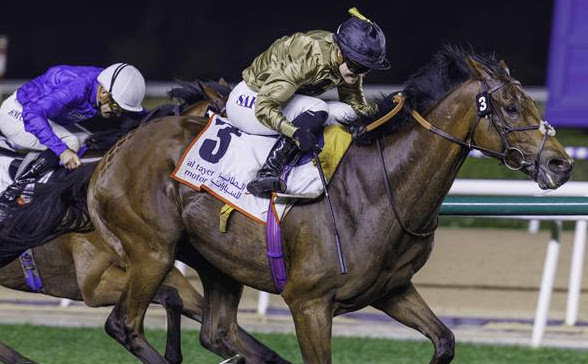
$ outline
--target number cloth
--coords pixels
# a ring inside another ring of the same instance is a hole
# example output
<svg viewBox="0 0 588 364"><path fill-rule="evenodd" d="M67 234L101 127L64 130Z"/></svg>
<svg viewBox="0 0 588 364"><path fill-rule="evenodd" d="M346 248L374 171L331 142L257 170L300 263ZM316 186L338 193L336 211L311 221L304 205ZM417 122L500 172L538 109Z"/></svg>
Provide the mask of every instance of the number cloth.
<svg viewBox="0 0 588 364"><path fill-rule="evenodd" d="M231 125L227 119L213 115L204 131L198 135L184 153L170 177L199 191L204 189L220 200L258 222L265 224L269 205L267 198L257 198L246 191L246 184L255 178L257 170L261 167L269 151L275 143L275 138L248 134ZM283 217L289 198L317 198L323 191L319 175L310 158L302 158L299 165L291 169L288 177L288 190L275 199L275 205L279 216ZM329 178L334 172L338 163L351 142L351 136L341 125L332 125L325 129L325 144L320 156L325 174Z"/></svg>

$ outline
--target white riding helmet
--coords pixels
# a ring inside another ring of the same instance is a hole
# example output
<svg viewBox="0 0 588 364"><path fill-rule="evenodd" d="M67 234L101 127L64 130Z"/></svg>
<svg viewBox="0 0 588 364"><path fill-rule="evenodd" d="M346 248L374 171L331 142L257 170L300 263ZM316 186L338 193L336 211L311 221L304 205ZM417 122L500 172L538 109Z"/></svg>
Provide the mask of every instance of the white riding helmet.
<svg viewBox="0 0 588 364"><path fill-rule="evenodd" d="M116 63L103 70L97 77L98 82L110 93L115 102L125 110L135 112L141 111L143 109L141 105L145 94L145 81L138 69L131 65L124 63Z"/></svg>

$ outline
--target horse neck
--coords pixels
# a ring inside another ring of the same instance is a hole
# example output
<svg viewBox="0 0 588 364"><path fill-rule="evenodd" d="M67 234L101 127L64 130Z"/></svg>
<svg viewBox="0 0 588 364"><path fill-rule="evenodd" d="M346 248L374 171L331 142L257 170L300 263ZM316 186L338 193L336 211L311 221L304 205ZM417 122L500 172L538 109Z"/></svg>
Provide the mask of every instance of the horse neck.
<svg viewBox="0 0 588 364"><path fill-rule="evenodd" d="M413 126L404 131L384 138L382 142L382 151L386 165L387 174L397 211L404 223L413 231L422 231L432 224L439 208L467 155L467 150L458 144L450 142L424 128L415 122ZM475 118L474 97L477 91L477 83L468 81L445 97L438 105L425 115L426 119L438 128L462 140L466 138ZM359 166L361 173L377 181L364 191L373 196L365 196L372 201L379 201L381 207L390 205L384 185L381 158L375 146L371 150L370 161ZM394 212L389 216L394 219Z"/></svg>

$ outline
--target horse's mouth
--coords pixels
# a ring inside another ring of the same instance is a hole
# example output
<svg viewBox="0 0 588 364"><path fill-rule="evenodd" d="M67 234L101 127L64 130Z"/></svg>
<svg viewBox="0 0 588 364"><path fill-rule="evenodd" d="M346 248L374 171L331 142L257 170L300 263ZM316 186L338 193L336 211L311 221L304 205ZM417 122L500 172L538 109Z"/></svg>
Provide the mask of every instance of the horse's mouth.
<svg viewBox="0 0 588 364"><path fill-rule="evenodd" d="M560 172L556 172L550 171L546 166L540 165L537 172L535 166L531 166L525 169L525 172L535 180L540 188L544 190L551 189L556 189L565 183L570 179L571 175L570 171Z"/></svg>

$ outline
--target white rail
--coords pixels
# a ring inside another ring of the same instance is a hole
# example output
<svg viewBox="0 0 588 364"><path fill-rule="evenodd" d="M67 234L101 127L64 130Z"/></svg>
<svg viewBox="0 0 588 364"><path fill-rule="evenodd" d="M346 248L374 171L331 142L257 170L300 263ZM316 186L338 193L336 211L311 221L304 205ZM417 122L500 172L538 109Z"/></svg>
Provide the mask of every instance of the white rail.
<svg viewBox="0 0 588 364"><path fill-rule="evenodd" d="M458 179L454 181L448 195L479 195L514 196L540 196L563 197L583 197L588 196L588 182L568 182L562 186L555 190L543 190L538 187L537 183L529 180L501 180L479 179Z"/></svg>
<svg viewBox="0 0 588 364"><path fill-rule="evenodd" d="M588 222L588 216L492 216L496 218L512 218L538 221L540 220L555 221L556 225L548 244L539 293L531 342L531 346L540 347L546 326L559 254L559 238L561 227L561 221L576 221L576 225L568 291L568 297L565 323L571 326L575 325L577 321L581 287ZM527 181L466 179L457 179L449 191L450 195L538 196L567 197L581 197L588 196L588 182L568 182L556 190L541 190L535 182ZM257 310L260 315L264 315L268 310L270 294L260 291Z"/></svg>

